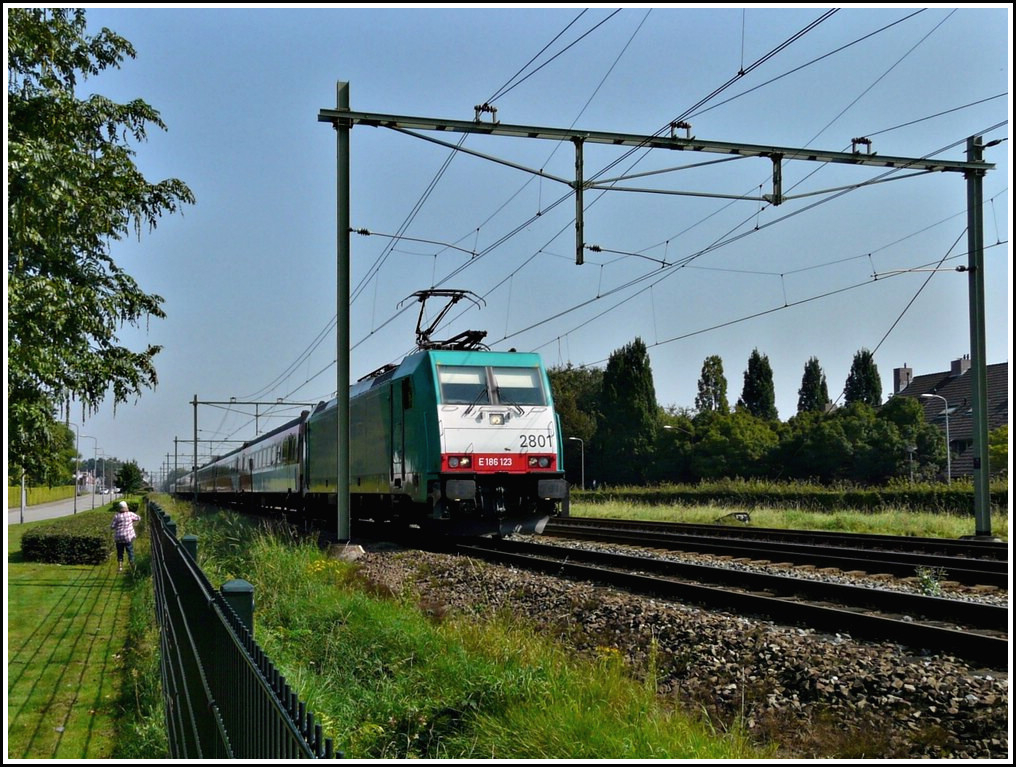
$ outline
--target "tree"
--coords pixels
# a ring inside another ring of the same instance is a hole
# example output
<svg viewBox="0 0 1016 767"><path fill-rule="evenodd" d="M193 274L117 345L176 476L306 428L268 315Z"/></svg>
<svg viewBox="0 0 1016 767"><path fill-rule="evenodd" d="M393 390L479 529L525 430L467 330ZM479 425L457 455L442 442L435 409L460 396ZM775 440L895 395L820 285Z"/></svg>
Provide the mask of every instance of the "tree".
<svg viewBox="0 0 1016 767"><path fill-rule="evenodd" d="M706 358L703 363L698 384L698 393L695 399L695 407L700 413L709 411L723 413L729 413L729 407L727 397L727 384L723 370L722 359L715 354Z"/></svg>
<svg viewBox="0 0 1016 767"><path fill-rule="evenodd" d="M816 357L811 357L805 364L799 395L797 413L812 412L824 412L829 404L827 381Z"/></svg>
<svg viewBox="0 0 1016 767"><path fill-rule="evenodd" d="M78 82L136 55L130 43L107 29L87 37L84 10L64 8L8 8L8 460L38 480L58 448L57 412L75 398L86 413L94 412L109 392L116 406L158 383L153 361L159 346L133 351L118 344L117 331L126 324L137 326L146 318L163 316L161 296L146 293L110 257L110 244L134 232L140 238L142 228L154 229L161 216L195 200L189 188L176 178L150 184L135 167L129 141L145 141L149 124L165 130L157 111L140 99L122 105L96 94L81 100L74 95Z"/></svg>
<svg viewBox="0 0 1016 767"><path fill-rule="evenodd" d="M913 468L914 479L931 479L944 472L947 464L946 453L941 431L935 426L926 421L924 410L918 399L911 397L893 396L878 410L878 418L891 422L897 428L901 442L894 447L899 451L897 476L907 476ZM892 445L882 445L883 449L894 449Z"/></svg>
<svg viewBox="0 0 1016 767"><path fill-rule="evenodd" d="M603 370L598 368L577 368L569 364L565 367L551 367L547 372L551 386L555 409L560 419L564 438L575 436L587 441L592 438L595 431L602 388Z"/></svg>
<svg viewBox="0 0 1016 767"><path fill-rule="evenodd" d="M551 387L555 408L560 420L565 450L574 449L575 460L566 459L566 469L569 481L577 485L582 479L582 459L595 461L595 455L591 454L593 449L593 438L596 431L604 370L597 368L577 368L568 363L567 367L550 368L547 372ZM571 436L583 441L581 445L568 441Z"/></svg>
<svg viewBox="0 0 1016 767"><path fill-rule="evenodd" d="M846 404L860 402L877 409L881 404L881 381L871 352L866 349L862 349L855 354L846 382L844 392L844 400Z"/></svg>
<svg viewBox="0 0 1016 767"><path fill-rule="evenodd" d="M694 451L694 441L696 437L696 430L693 410L689 408L679 408L673 405L661 409L659 415L660 428L657 433L657 440L654 450L654 461L647 479L652 482L689 482L695 479L689 472L689 460Z"/></svg>
<svg viewBox="0 0 1016 767"><path fill-rule="evenodd" d="M612 354L603 375L600 414L595 440L596 458L595 468L603 480L616 483L639 483L644 481L653 457L653 448L658 427L658 408L647 349L642 339L636 338L633 342Z"/></svg>
<svg viewBox="0 0 1016 767"><path fill-rule="evenodd" d="M73 484L76 453L74 432L67 425L57 422L53 427L53 450L45 455L32 473L26 476L26 480L37 486L53 486ZM19 464L8 463L8 481L10 485L18 485L21 481L22 468Z"/></svg>
<svg viewBox="0 0 1016 767"><path fill-rule="evenodd" d="M831 413L823 413L815 411L804 411L788 420L787 429L779 448L779 463L785 476L794 478L830 482L848 477L853 460L854 447L844 431L842 419L838 417L838 411Z"/></svg>
<svg viewBox="0 0 1016 767"><path fill-rule="evenodd" d="M894 397L878 410L862 402L855 402L831 412L807 411L798 414L789 420L779 448L779 462L785 476L829 482L847 480L864 484L877 484L893 477L929 478L935 476L944 463L945 454L941 433L933 426L925 422L923 409L914 397Z"/></svg>
<svg viewBox="0 0 1016 767"><path fill-rule="evenodd" d="M988 446L990 470L991 474L1006 474L1008 467L1008 425L1003 425L991 431L988 435Z"/></svg>
<svg viewBox="0 0 1016 767"><path fill-rule="evenodd" d="M779 439L771 421L759 418L742 409L733 413L715 416L700 428L696 427L696 442L689 458L692 474L701 479L765 477L770 473L771 459L779 444Z"/></svg>
<svg viewBox="0 0 1016 767"><path fill-rule="evenodd" d="M131 461L122 465L115 475L115 481L122 494L127 495L134 493L141 489L143 482L142 472L135 461Z"/></svg>
<svg viewBox="0 0 1016 767"><path fill-rule="evenodd" d="M738 407L759 418L771 421L778 420L778 413L775 404L775 395L772 370L767 356L760 354L756 347L749 357L748 366L744 374L744 382L741 396L737 403Z"/></svg>

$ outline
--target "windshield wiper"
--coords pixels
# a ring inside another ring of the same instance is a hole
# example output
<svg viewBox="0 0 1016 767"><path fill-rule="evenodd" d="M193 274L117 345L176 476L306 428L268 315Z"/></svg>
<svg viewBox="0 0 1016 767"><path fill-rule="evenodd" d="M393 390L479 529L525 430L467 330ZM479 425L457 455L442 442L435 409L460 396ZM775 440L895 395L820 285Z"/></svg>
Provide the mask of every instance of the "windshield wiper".
<svg viewBox="0 0 1016 767"><path fill-rule="evenodd" d="M478 404L480 400L483 396L488 395L488 399L489 401L489 396L487 387L485 385L482 390L480 390L472 402L467 408L464 412L464 415L468 415L474 407Z"/></svg>
<svg viewBox="0 0 1016 767"><path fill-rule="evenodd" d="M503 390L497 386L496 391L497 397L499 402L507 404L513 407L517 410L519 415L524 415L524 410L520 405L509 398L504 397L502 394Z"/></svg>

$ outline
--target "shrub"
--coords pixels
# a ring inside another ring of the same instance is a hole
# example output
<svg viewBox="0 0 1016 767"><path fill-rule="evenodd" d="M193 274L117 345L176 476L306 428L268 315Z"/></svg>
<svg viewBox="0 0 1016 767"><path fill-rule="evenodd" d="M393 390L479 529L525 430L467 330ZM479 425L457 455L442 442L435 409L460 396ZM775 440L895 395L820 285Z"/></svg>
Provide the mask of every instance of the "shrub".
<svg viewBox="0 0 1016 767"><path fill-rule="evenodd" d="M114 549L110 527L112 511L108 509L96 510L58 519L54 523L26 532L22 539L22 553L25 560L57 564L99 564L108 559Z"/></svg>
<svg viewBox="0 0 1016 767"><path fill-rule="evenodd" d="M603 488L592 492L572 491L572 500L596 503L607 502L626 502L650 505L712 505L735 508L794 508L813 511L828 511L843 509L872 512L889 508L957 514L969 514L973 508L974 489L970 480L950 483L909 483L898 481L879 486L863 486L841 483L826 485L801 481L782 482L761 480L725 479L691 485L666 484L655 486ZM1003 512L1008 509L1008 481L994 481L990 489L988 502L992 511Z"/></svg>

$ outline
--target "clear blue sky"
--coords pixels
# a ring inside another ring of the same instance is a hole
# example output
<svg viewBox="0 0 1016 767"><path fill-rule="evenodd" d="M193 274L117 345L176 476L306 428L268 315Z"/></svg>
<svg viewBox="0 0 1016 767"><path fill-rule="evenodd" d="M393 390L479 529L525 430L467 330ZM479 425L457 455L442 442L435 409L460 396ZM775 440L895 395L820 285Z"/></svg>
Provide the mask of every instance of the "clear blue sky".
<svg viewBox="0 0 1016 767"><path fill-rule="evenodd" d="M115 243L112 255L147 291L164 296L167 318L121 333L126 345L158 344L159 387L114 410L110 401L83 422L82 452L133 459L150 472L173 460L177 437L181 465L190 464L195 394L199 401L314 402L332 397L336 387L336 139L317 113L335 106L336 81L349 82L353 110L466 121L491 96L503 123L653 135L682 116L696 138L846 152L855 137L868 137L879 154L964 160L967 136L1003 141L984 153L997 166L984 179L987 363L1008 361L1010 348L1011 8L1003 4L959 9L902 5L843 8L816 24L830 8L570 6L509 7L88 8L91 29L107 26L135 45L137 58L82 85L117 101L141 98L158 110L168 127L137 147L137 162L148 179L181 178L198 201L137 240ZM721 356L732 405L740 394L748 358L755 347L771 361L780 419L794 415L804 364L817 356L836 400L858 349L874 350L885 397L892 393L893 368L908 364L917 375L948 369L952 360L970 352L967 276L954 270L966 262L966 184L961 174L887 174L885 170L794 161L783 168L785 195L804 195L775 208L756 199L771 190L768 160L587 147L585 176L611 177L680 168L623 182L683 194L586 193L585 242L603 249L574 264L574 202L562 184L389 130L357 126L351 133L351 224L378 234L352 238L351 380L412 351L418 304L398 305L414 292L434 286L469 290L483 298L482 309L452 310L440 336L481 328L491 348L541 352L547 365L604 365L611 353L638 337L648 345L659 404L692 408L704 358ZM291 416L267 406L198 406L199 452L225 452L232 443L255 434ZM550 141L471 136L464 143L472 150L564 178L573 176L573 149ZM837 192L879 177L886 182Z"/></svg>

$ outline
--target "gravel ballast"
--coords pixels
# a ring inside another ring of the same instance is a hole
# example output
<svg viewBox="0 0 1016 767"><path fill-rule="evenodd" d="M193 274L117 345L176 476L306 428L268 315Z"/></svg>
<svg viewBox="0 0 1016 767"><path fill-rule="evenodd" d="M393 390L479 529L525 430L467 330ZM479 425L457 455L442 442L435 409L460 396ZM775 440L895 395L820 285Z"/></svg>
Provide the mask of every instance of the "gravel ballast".
<svg viewBox="0 0 1016 767"><path fill-rule="evenodd" d="M442 614L453 610L484 617L508 608L579 652L594 656L610 647L624 654L634 669L646 669L652 656L660 698L691 711L705 712L716 726L727 727L739 722L760 743L776 743L783 758L933 758L1004 759L1009 757L1009 696L1007 671L978 668L956 658L941 655L917 656L912 650L890 643L854 641L848 634L831 635L754 618L629 594L618 590L478 561L469 557L366 544L357 561L362 577L376 589L400 595L411 594L424 609Z"/></svg>

